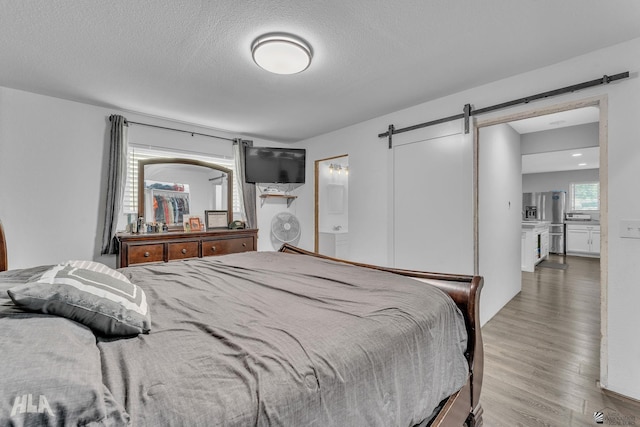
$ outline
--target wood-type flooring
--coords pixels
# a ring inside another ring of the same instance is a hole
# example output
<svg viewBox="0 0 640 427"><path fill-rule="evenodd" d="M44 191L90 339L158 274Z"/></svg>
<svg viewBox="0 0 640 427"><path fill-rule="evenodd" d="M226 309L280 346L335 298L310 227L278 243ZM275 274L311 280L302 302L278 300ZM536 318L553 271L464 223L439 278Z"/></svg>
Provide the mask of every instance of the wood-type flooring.
<svg viewBox="0 0 640 427"><path fill-rule="evenodd" d="M568 264L568 269L538 268L532 273L522 272L522 291L482 328L485 353L484 381L480 399L484 410L483 418L485 427L545 426L564 427L571 426L626 425L640 426L640 403L599 389L600 337L600 298L599 259L552 255L550 261ZM597 424L593 414L602 411L604 419L602 424Z"/></svg>

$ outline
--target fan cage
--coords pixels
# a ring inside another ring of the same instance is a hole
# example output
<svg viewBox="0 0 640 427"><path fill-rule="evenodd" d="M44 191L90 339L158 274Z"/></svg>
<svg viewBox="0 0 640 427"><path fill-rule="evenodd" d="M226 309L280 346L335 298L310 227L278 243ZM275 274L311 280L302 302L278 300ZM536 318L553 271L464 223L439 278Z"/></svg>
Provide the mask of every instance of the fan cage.
<svg viewBox="0 0 640 427"><path fill-rule="evenodd" d="M271 231L273 236L279 241L283 243L290 243L295 241L300 235L301 232L299 220L292 214L285 212L281 212L272 218Z"/></svg>

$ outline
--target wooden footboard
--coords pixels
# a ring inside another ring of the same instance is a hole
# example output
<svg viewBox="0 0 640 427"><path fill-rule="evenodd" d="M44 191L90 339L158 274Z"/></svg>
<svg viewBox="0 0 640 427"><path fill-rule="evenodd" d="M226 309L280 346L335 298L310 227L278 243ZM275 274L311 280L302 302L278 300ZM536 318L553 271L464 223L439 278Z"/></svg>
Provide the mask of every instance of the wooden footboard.
<svg viewBox="0 0 640 427"><path fill-rule="evenodd" d="M430 426L457 426L466 425L473 427L482 426L482 409L479 402L483 372L483 346L480 326L479 311L480 292L483 285L483 278L479 276L457 275L435 273L389 268L337 259L301 249L284 243L279 252L305 255L338 261L362 267L385 271L413 278L435 286L444 291L453 299L464 315L468 336L468 344L465 356L468 360L470 373L469 381L461 390L449 397L441 410Z"/></svg>
<svg viewBox="0 0 640 427"><path fill-rule="evenodd" d="M7 254L6 241L3 226L2 227L2 222L0 220L0 272L4 271L8 269Z"/></svg>

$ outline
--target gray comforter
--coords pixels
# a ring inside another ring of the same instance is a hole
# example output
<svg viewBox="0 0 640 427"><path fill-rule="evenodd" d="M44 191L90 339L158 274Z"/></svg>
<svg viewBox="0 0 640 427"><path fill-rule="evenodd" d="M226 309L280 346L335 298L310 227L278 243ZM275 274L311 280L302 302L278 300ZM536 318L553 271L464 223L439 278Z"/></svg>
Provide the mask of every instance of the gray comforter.
<svg viewBox="0 0 640 427"><path fill-rule="evenodd" d="M254 252L228 256L127 268L120 271L145 290L151 309L151 334L125 339L96 338L104 389L97 396L107 417L115 425L129 417L133 426L412 426L427 418L442 399L458 390L466 382L468 371L465 357L466 337L463 317L449 297L437 289L420 282L386 273L298 255ZM67 351L55 338L44 336L40 344L54 354ZM0 374L20 376L21 372L4 370ZM64 319L70 326L83 327ZM85 350L93 358L92 349Z"/></svg>

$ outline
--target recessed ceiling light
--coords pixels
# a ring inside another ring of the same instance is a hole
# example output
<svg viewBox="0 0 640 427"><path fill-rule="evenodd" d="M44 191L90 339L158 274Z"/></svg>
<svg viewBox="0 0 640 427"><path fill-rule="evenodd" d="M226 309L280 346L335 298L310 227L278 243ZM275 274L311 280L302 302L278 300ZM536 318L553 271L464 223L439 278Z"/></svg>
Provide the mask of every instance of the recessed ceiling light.
<svg viewBox="0 0 640 427"><path fill-rule="evenodd" d="M585 166L588 164L586 163L579 163L578 166Z"/></svg>
<svg viewBox="0 0 640 427"><path fill-rule="evenodd" d="M582 153L576 153L572 154L573 157L577 157L582 156Z"/></svg>
<svg viewBox="0 0 640 427"><path fill-rule="evenodd" d="M270 33L257 38L253 43L251 48L253 58L256 64L262 68L273 73L280 74L295 74L305 70L310 64L313 55L311 48L305 41L298 37L290 34L278 33Z"/></svg>

